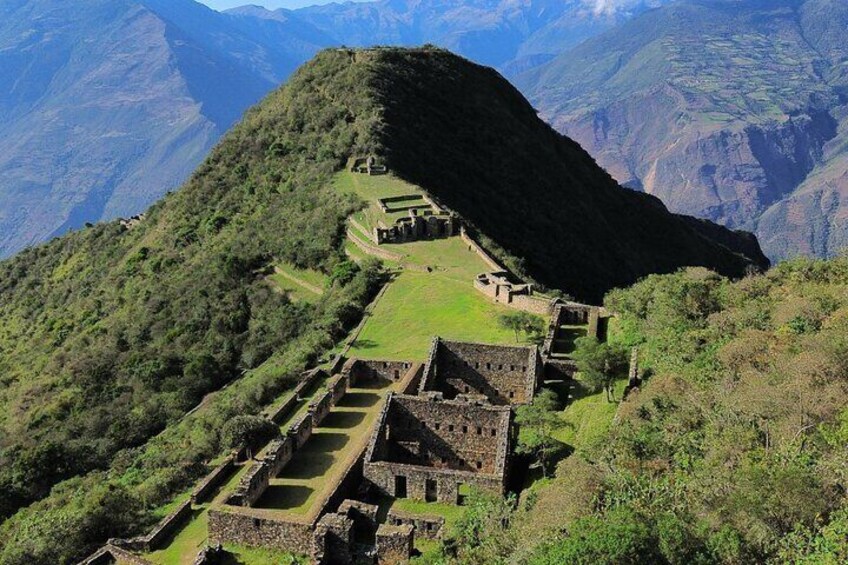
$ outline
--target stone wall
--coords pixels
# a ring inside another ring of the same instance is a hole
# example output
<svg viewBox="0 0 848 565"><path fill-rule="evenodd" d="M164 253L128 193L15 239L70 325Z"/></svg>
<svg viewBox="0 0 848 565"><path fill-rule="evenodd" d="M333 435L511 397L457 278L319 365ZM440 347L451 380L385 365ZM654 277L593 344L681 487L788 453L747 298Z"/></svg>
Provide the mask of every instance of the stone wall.
<svg viewBox="0 0 848 565"><path fill-rule="evenodd" d="M241 479L237 487L227 501L228 504L236 506L253 506L262 495L268 487L271 476L269 464L262 462L252 462L247 472Z"/></svg>
<svg viewBox="0 0 848 565"><path fill-rule="evenodd" d="M194 504L199 504L205 501L214 491L217 487L221 485L232 472L235 466L236 455L234 454L227 457L223 463L218 466L212 471L196 486L191 495L191 502Z"/></svg>
<svg viewBox="0 0 848 565"><path fill-rule="evenodd" d="M267 447L263 462L267 464L269 468L270 477L276 477L292 458L294 453L294 438L287 436L283 438L273 440Z"/></svg>
<svg viewBox="0 0 848 565"><path fill-rule="evenodd" d="M532 285L514 281L507 271L496 271L498 272L482 273L475 277L474 284L475 288L495 302L519 310L545 317L550 315L559 299L552 299L534 295Z"/></svg>
<svg viewBox="0 0 848 565"><path fill-rule="evenodd" d="M300 449L311 436L314 421L311 413L307 413L302 416L289 427L287 431L287 436L291 437L294 441L295 450Z"/></svg>
<svg viewBox="0 0 848 565"><path fill-rule="evenodd" d="M587 335L599 338L600 319L605 311L601 308L594 306L570 302L555 304L548 327L548 332L542 348L544 356L563 354L556 350L555 341L559 338L561 325L587 325Z"/></svg>
<svg viewBox="0 0 848 565"><path fill-rule="evenodd" d="M362 381L384 380L396 382L401 380L412 367L413 363L409 361L367 360L355 360L350 367L351 377L356 379L357 382Z"/></svg>
<svg viewBox="0 0 848 565"><path fill-rule="evenodd" d="M518 294L520 295L513 295L507 305L513 308L530 313L545 317L550 315L553 306L554 300L536 296Z"/></svg>
<svg viewBox="0 0 848 565"><path fill-rule="evenodd" d="M459 402L443 401L434 396L427 398L391 395L381 415L367 452L363 476L384 495L456 504L459 499L459 485L473 485L500 493L504 492L512 440L511 411L508 407L481 406Z"/></svg>
<svg viewBox="0 0 848 565"><path fill-rule="evenodd" d="M487 265L492 271L505 271L506 269L501 265L478 244L468 233L466 229L463 226L460 230L460 237L468 246L469 250L474 251Z"/></svg>
<svg viewBox="0 0 848 565"><path fill-rule="evenodd" d="M312 418L312 428L318 427L325 417L328 415L334 404L333 401L334 396L332 391L328 390L321 394L313 401L309 405L309 413Z"/></svg>
<svg viewBox="0 0 848 565"><path fill-rule="evenodd" d="M408 525L395 526L384 524L377 529L376 538L377 562L382 565L394 565L408 562L414 546L414 530L412 526Z"/></svg>
<svg viewBox="0 0 848 565"><path fill-rule="evenodd" d="M314 533L314 538L313 562L323 565L346 565L353 562L351 551L354 539L354 520L346 515L337 513L331 513L323 516L316 525Z"/></svg>
<svg viewBox="0 0 848 565"><path fill-rule="evenodd" d="M320 380L328 376L325 371L316 368L303 373L299 382L292 392L284 401L267 412L266 416L276 424L282 423L291 413L298 404Z"/></svg>
<svg viewBox="0 0 848 565"><path fill-rule="evenodd" d="M79 563L78 565L112 565L116 563L131 565L152 565L152 562L148 561L121 548L111 545L106 545L90 556Z"/></svg>
<svg viewBox="0 0 848 565"><path fill-rule="evenodd" d="M386 523L392 525L412 525L415 529L415 535L420 538L429 539L439 539L441 535L445 521L444 517L432 515L411 514L392 509L388 513L386 519Z"/></svg>
<svg viewBox="0 0 848 565"><path fill-rule="evenodd" d="M368 504L360 501L347 499L340 504L337 513L346 515L354 521L354 531L356 540L363 543L373 543L374 535L378 526L378 519L379 507L376 505Z"/></svg>
<svg viewBox="0 0 848 565"><path fill-rule="evenodd" d="M313 525L309 522L302 522L281 519L280 515L258 511L254 509L240 509L210 508L208 516L209 521L208 528L209 539L216 542L238 544L253 547L262 547L282 550L301 555L311 555L313 550Z"/></svg>
<svg viewBox="0 0 848 565"><path fill-rule="evenodd" d="M462 394L483 394L494 404L523 404L531 401L537 389L541 371L541 360L536 347L512 347L443 341L437 338L424 371L420 392L431 390L442 391L448 400Z"/></svg>

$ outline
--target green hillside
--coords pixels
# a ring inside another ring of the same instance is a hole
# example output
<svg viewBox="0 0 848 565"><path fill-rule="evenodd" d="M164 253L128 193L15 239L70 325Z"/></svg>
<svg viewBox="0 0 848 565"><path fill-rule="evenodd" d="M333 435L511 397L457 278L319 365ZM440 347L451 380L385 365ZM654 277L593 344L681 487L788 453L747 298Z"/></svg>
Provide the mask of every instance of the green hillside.
<svg viewBox="0 0 848 565"><path fill-rule="evenodd" d="M579 398L562 413L574 426L560 437L577 450L559 463L555 477L539 481L523 492L516 506L506 511L493 507L476 509L443 545L444 561L461 563L594 564L839 564L848 560L848 380L848 259L825 261L800 260L779 265L768 273L733 283L703 269L690 269L673 275L653 276L629 288L608 294L605 304L619 314L610 340L639 347L646 382L617 406L598 398Z"/></svg>
<svg viewBox="0 0 848 565"><path fill-rule="evenodd" d="M347 260L346 218L367 205L356 191L339 190L337 175L351 156L373 154L383 156L397 177L437 196L463 216L506 263L549 286L589 299L648 273L698 263L735 276L764 263L754 239L717 228L721 238L666 212L660 203L620 188L578 147L541 122L524 99L498 75L439 49L326 50L251 112L224 139L186 185L150 209L140 221L96 225L26 251L0 265L0 500L0 564L70 563L107 538L137 533L156 518L152 511L171 501L230 448L221 432L235 415L254 414L289 390L300 372L326 355L359 320L384 278L379 265L360 254L356 266ZM476 256L448 241L443 248L403 248L405 260L419 267L402 273L385 297L397 306L384 313L377 308L356 345L383 355L417 355L440 328L457 338L501 339L510 333L490 328L499 310L474 293L467 275L479 271ZM434 314L404 345L393 342L397 308L413 319ZM409 295L423 301L438 297L432 310L409 302Z"/></svg>
<svg viewBox="0 0 848 565"><path fill-rule="evenodd" d="M150 491L135 489L138 504L156 504L162 494L202 470L202 462L220 453L219 426L226 414L255 412L284 388L356 321L374 290L375 276L364 270L344 285L334 281L316 301L291 300L265 280L278 262L328 273L345 260L342 249L344 219L358 204L328 187L330 176L354 152L368 150L373 111L365 91L364 68L350 65L346 58L325 56L298 74L289 84L247 115L182 189L150 209L142 221L128 229L116 222L94 226L30 250L0 264L0 405L0 487L4 492L0 511L4 517L47 494L55 483L90 472L108 467L118 453L123 466L153 467L130 474L129 484L151 479ZM151 456L150 450L134 451L200 402L208 394L271 358L261 371L239 380L213 418L220 424L195 432L191 450ZM65 543L63 551L75 552L87 540L120 533L128 524L112 518L101 528L86 528L84 539ZM45 504L67 505L71 491L56 489ZM2 562L15 562L21 549L3 542ZM36 562L64 562L62 555L36 556ZM100 500L94 491L85 508L95 508ZM312 82L322 76L320 90Z"/></svg>

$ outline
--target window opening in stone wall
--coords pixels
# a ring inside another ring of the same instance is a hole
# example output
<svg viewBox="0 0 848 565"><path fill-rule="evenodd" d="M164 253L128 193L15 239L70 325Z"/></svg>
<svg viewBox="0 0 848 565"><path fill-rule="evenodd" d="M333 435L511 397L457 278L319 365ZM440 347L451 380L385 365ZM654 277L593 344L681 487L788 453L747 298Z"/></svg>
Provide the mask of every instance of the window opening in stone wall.
<svg viewBox="0 0 848 565"><path fill-rule="evenodd" d="M436 480L432 479L427 479L425 482L425 502L435 502L437 499L437 484Z"/></svg>
<svg viewBox="0 0 848 565"><path fill-rule="evenodd" d="M397 475L399 476L395 476L395 498L407 498L407 478L404 476Z"/></svg>

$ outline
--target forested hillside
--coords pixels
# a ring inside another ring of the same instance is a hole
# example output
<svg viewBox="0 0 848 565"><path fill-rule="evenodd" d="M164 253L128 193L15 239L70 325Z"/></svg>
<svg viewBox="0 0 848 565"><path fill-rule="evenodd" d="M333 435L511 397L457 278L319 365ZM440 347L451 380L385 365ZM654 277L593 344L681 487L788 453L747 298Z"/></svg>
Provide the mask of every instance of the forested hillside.
<svg viewBox="0 0 848 565"><path fill-rule="evenodd" d="M30 250L0 264L0 401L2 405L0 467L3 518L47 494L56 483L82 474L85 478L63 483L44 504L22 512L2 529L0 563L63 563L90 540L101 540L126 528L128 523L114 516L103 496L118 503L113 489L121 488L122 512L131 513L148 504L160 503L162 495L200 469L199 465L220 452L220 429L227 415L256 412L357 320L373 289L374 273L363 272L346 285L335 284L317 305L294 303L272 289L263 276L276 259L330 273L342 262L343 220L355 205L325 186L330 175L354 152L368 150L374 110L369 104L361 69L349 65L346 57L324 57L297 75L289 85L253 111L224 140L186 186L149 210L144 220L129 229L116 222L98 225ZM270 368L239 382L209 418L217 424L183 429L176 442L192 441L188 448L150 446L134 451L199 402L207 394L275 356ZM102 475L84 473L108 467L118 453L117 472L104 484ZM66 517L65 527L50 519L52 508ZM99 525L87 522L90 512L105 512ZM44 547L42 540L61 539ZM312 82L320 75L320 89Z"/></svg>
<svg viewBox="0 0 848 565"><path fill-rule="evenodd" d="M835 564L848 561L848 343L848 258L826 261L794 261L734 283L701 268L648 278L630 288L609 293L605 305L618 314L611 337L613 343L638 346L647 381L619 405L612 428L560 463L555 478L537 482L513 507L491 503L479 506L445 546L444 555L475 563L524 562L536 565L571 563L639 564L644 563L782 563Z"/></svg>

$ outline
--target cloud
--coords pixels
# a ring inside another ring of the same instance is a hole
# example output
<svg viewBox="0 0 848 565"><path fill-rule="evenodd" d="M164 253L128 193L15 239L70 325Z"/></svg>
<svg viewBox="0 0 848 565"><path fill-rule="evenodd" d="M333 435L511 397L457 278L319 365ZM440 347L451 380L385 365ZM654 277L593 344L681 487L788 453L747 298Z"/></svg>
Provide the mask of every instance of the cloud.
<svg viewBox="0 0 848 565"><path fill-rule="evenodd" d="M611 15L617 12L641 6L652 7L656 7L662 4L663 0L584 0L584 3L597 15Z"/></svg>

